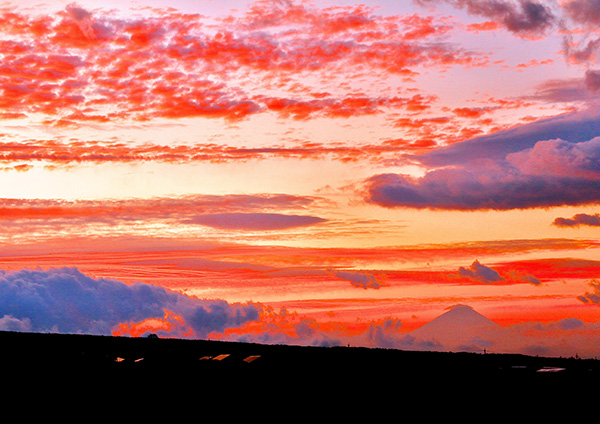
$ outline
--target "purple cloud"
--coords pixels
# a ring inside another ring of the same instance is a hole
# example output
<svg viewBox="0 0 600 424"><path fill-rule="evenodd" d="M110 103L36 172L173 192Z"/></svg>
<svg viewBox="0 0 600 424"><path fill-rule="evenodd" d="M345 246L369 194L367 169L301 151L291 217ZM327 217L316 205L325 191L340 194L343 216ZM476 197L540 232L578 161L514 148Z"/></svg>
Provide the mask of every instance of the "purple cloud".
<svg viewBox="0 0 600 424"><path fill-rule="evenodd" d="M271 213L222 213L218 214L208 214L198 215L186 221L188 223L202 225L222 229L249 230L278 230L313 225L325 222L328 220L319 217L298 215L290 215Z"/></svg>
<svg viewBox="0 0 600 424"><path fill-rule="evenodd" d="M588 89L589 90L595 92L599 90L600 90L600 70L587 70L585 76L585 84Z"/></svg>
<svg viewBox="0 0 600 424"><path fill-rule="evenodd" d="M562 6L565 10L570 18L579 23L588 24L600 24L600 0L571 0Z"/></svg>
<svg viewBox="0 0 600 424"><path fill-rule="evenodd" d="M582 302L588 304L594 304L600 306L600 281L593 280L589 282L589 286L592 288L592 292L587 292L583 295L577 297Z"/></svg>
<svg viewBox="0 0 600 424"><path fill-rule="evenodd" d="M590 214L577 214L570 218L564 218L560 217L555 219L553 225L560 227L568 227L591 226L600 226L600 214L588 215Z"/></svg>
<svg viewBox="0 0 600 424"><path fill-rule="evenodd" d="M379 289L383 284L379 277L373 274L355 271L333 271L332 274L336 277L340 279L348 281L355 287L366 289L372 288L373 289Z"/></svg>
<svg viewBox="0 0 600 424"><path fill-rule="evenodd" d="M498 272L486 266L481 264L477 260L468 268L460 267L458 272L460 276L470 278L477 281L488 284L497 282L504 281L504 278L500 276Z"/></svg>
<svg viewBox="0 0 600 424"><path fill-rule="evenodd" d="M588 141L579 143L572 143L559 139L539 141L531 148L507 155L507 161L523 175L549 175L556 178L587 178L594 179L600 177L600 136Z"/></svg>
<svg viewBox="0 0 600 424"><path fill-rule="evenodd" d="M443 169L429 172L423 178L413 178L405 175L391 174L376 175L365 182L367 190L365 200L370 203L389 208L409 208L443 210L503 210L537 208L567 205L572 206L590 204L600 201L600 184L598 180L584 178L520 175L512 176L504 174L503 179L496 180L492 174L481 171L476 172L462 169Z"/></svg>

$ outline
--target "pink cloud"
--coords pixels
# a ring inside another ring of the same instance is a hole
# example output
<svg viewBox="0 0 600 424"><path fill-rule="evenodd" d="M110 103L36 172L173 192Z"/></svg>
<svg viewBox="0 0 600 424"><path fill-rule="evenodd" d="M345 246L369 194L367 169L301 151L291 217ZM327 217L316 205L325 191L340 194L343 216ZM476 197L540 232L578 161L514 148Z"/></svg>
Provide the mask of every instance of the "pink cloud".
<svg viewBox="0 0 600 424"><path fill-rule="evenodd" d="M587 178L596 178L600 176L600 137L581 143L570 143L560 139L539 141L534 147L518 152L512 153L507 156L507 161L524 175L551 175L556 177Z"/></svg>

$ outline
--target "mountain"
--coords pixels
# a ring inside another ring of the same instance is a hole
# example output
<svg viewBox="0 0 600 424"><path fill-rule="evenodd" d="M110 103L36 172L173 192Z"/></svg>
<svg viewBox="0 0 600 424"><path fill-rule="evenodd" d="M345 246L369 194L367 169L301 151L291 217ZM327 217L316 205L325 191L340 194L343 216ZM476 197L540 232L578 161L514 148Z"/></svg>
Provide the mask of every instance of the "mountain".
<svg viewBox="0 0 600 424"><path fill-rule="evenodd" d="M501 326L477 312L469 306L465 305L453 305L448 311L426 324L410 332L411 335L422 341L426 341L435 342L440 350L463 350L480 351L485 349L492 345L495 338L499 335L502 330Z"/></svg>

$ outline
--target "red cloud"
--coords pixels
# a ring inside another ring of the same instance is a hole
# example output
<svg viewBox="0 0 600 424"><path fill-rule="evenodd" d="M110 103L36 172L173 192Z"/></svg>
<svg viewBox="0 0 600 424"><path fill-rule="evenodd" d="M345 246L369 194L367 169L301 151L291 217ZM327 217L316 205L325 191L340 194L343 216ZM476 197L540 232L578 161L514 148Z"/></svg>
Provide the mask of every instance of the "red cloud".
<svg viewBox="0 0 600 424"><path fill-rule="evenodd" d="M366 7L320 8L290 3L256 2L242 18L229 17L209 27L202 24L202 17L165 10L134 19L122 18L100 10L91 12L73 4L55 16L38 16L0 9L0 22L4 22L3 61L0 70L1 105L5 112L27 115L41 113L46 115L45 124L70 125L126 120L143 121L156 118L174 119L192 117L220 118L238 120L259 113L274 112L296 117L308 116L319 113L325 116L344 117L376 112L383 107L421 111L428 107L428 98L399 99L347 96L323 98L312 101L296 97L292 91L276 98L262 91L261 86L251 89L235 82L239 74L254 75L279 83L297 72L309 71L316 76L328 77L334 72L342 74L349 69L368 69L373 72L412 75L416 66L471 65L478 63L478 57L437 40L451 27L417 15L379 17Z"/></svg>

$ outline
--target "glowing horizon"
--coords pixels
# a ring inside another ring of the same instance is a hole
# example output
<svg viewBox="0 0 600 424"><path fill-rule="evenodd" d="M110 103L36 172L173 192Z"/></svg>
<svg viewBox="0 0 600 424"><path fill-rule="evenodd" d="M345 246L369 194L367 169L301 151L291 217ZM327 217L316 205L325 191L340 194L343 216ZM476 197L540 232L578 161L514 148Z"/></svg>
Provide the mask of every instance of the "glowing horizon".
<svg viewBox="0 0 600 424"><path fill-rule="evenodd" d="M118 281L138 291L137 281L173 292L162 308L149 309L132 294L137 313L111 324L113 333L142 335L153 328L165 335L305 343L347 343L408 348L406 335L455 304L467 304L491 320L508 327L547 328L554 336L510 348L518 351L600 356L596 332L600 324L599 271L600 134L598 49L600 14L596 1L473 0L350 1L185 1L148 0L109 2L49 0L45 2L1 2L0 130L0 270L0 327L45 331L62 326L76 332L110 331L98 323L32 319L41 305L19 293L12 279L16 274L43 281L98 285L98 299L115 300L101 294L103 280ZM244 319L205 329L193 304L211 300ZM483 347L483 340L467 340L463 345L475 350ZM559 340L573 340L572 346L553 346ZM57 308L67 297L48 301Z"/></svg>

